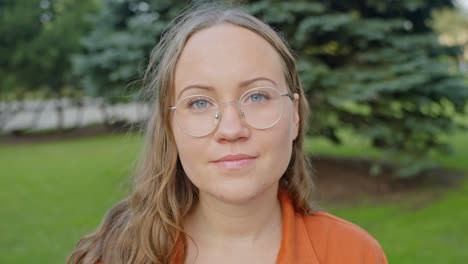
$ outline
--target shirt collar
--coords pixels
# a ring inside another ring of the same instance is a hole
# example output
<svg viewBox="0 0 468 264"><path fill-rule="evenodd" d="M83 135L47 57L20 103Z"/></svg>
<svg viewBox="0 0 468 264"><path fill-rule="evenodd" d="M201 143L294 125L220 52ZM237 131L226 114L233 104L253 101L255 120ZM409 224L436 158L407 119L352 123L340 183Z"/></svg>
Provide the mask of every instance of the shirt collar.
<svg viewBox="0 0 468 264"><path fill-rule="evenodd" d="M277 264L298 263L302 263L319 264L316 254L304 223L302 214L296 211L290 199L286 190L280 189L278 196L279 196L282 209L282 239L279 252L277 258Z"/></svg>

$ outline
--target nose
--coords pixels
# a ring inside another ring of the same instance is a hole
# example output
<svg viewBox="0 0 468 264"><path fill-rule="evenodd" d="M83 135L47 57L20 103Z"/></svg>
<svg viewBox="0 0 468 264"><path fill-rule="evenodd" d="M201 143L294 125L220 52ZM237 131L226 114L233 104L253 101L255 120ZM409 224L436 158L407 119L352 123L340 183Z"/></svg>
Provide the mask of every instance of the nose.
<svg viewBox="0 0 468 264"><path fill-rule="evenodd" d="M248 137L250 133L250 131L243 117L243 114L240 110L238 103L235 101L232 101L223 103L218 114L218 121L217 128L215 132L215 138L219 141L234 141L240 139L244 139Z"/></svg>

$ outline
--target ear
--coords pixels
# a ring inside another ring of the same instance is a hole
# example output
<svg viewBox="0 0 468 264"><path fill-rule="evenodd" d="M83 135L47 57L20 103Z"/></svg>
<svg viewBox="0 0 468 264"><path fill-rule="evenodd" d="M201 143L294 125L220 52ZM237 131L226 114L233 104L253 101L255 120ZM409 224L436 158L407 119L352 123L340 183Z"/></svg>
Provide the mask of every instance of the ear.
<svg viewBox="0 0 468 264"><path fill-rule="evenodd" d="M299 101L300 99L299 94L295 93L293 94L294 100L293 125L293 140L295 140L297 138L299 130L300 119L299 110Z"/></svg>

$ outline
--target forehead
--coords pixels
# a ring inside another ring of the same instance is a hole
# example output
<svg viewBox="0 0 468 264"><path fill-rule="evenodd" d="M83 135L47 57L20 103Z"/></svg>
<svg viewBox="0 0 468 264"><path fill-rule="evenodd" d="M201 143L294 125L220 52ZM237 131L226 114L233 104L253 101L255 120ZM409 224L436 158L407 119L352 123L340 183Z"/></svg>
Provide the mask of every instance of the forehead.
<svg viewBox="0 0 468 264"><path fill-rule="evenodd" d="M198 84L212 87L219 92L226 90L232 90L245 80L253 79L261 77L270 79L279 85L284 85L284 76L280 56L276 51L267 41L257 34L247 29L238 26L227 24L222 24L202 30L196 33L188 40L176 65L174 82L175 86L175 95L177 96L184 87Z"/></svg>

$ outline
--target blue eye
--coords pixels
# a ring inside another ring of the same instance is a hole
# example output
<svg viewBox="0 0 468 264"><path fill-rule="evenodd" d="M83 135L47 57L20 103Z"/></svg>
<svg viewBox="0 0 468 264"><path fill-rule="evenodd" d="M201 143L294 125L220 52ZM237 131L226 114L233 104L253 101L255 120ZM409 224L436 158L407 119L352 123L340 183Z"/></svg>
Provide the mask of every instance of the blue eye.
<svg viewBox="0 0 468 264"><path fill-rule="evenodd" d="M189 107L201 110L207 108L210 103L206 100L202 99L196 99L190 102L189 103Z"/></svg>
<svg viewBox="0 0 468 264"><path fill-rule="evenodd" d="M268 96L264 94L260 93L256 93L254 94L253 94L249 96L249 100L254 103L258 103L264 101L268 99Z"/></svg>

